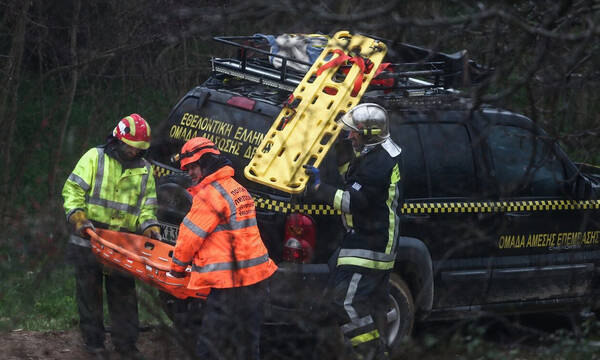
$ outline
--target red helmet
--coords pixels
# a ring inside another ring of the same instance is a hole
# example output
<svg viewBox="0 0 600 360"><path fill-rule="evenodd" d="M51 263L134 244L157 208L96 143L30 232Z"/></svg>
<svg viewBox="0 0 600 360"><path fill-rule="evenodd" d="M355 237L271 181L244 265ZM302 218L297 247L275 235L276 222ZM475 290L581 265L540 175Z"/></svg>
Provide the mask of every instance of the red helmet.
<svg viewBox="0 0 600 360"><path fill-rule="evenodd" d="M135 148L145 150L149 148L150 144L150 127L146 121L138 114L134 113L120 120L119 122L113 131L113 136L123 142Z"/></svg>
<svg viewBox="0 0 600 360"><path fill-rule="evenodd" d="M180 161L180 167L182 170L186 170L186 166L191 163L198 161L203 155L210 153L218 155L220 154L220 152L213 142L208 139L201 137L196 137L189 140L184 144L178 157Z"/></svg>

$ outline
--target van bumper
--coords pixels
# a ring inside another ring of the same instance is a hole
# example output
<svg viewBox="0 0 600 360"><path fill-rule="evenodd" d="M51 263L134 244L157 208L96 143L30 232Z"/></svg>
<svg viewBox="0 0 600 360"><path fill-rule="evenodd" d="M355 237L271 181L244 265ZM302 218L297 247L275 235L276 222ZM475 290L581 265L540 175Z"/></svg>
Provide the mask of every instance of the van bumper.
<svg viewBox="0 0 600 360"><path fill-rule="evenodd" d="M308 320L316 315L322 315L323 310L328 305L327 286L330 271L327 264L298 264L283 262L278 263L278 269L269 281L269 304L266 312L267 322L272 323L282 323L297 322L302 319Z"/></svg>

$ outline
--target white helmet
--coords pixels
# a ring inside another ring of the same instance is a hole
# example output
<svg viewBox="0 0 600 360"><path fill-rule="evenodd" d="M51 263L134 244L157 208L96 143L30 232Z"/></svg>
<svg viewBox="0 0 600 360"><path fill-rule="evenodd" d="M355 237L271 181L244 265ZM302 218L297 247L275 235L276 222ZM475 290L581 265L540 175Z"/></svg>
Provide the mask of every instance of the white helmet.
<svg viewBox="0 0 600 360"><path fill-rule="evenodd" d="M365 145L373 145L382 143L389 138L389 121L387 111L380 105L373 103L364 103L356 106L347 113L342 116L340 120L346 130L358 132L362 136Z"/></svg>

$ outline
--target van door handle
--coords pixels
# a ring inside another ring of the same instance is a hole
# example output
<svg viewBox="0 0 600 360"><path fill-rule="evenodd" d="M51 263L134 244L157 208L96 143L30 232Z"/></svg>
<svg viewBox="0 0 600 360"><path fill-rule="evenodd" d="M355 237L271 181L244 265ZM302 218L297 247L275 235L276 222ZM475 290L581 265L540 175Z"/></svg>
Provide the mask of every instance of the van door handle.
<svg viewBox="0 0 600 360"><path fill-rule="evenodd" d="M526 217L531 216L531 213L529 212L507 212L506 211L505 216L516 218L521 217Z"/></svg>
<svg viewBox="0 0 600 360"><path fill-rule="evenodd" d="M409 215L403 215L404 218L414 220L426 220L431 218L432 217L428 214L413 214Z"/></svg>

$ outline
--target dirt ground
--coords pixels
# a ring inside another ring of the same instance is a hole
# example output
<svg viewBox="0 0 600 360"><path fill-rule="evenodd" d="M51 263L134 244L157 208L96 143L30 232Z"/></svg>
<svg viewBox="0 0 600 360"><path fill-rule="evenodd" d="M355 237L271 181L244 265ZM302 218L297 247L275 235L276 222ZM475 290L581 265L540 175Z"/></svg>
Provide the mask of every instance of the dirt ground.
<svg viewBox="0 0 600 360"><path fill-rule="evenodd" d="M402 353L394 355L393 359L416 359L421 360L454 359L528 359L532 360L565 359L600 359L600 342L597 334L593 336L595 341L578 342L570 343L563 339L558 348L558 352L549 357L547 347L552 344L547 341L536 340L540 335L552 333L557 329L571 330L568 323L560 318L550 318L546 315L536 318L534 327L528 321L508 326L498 324L487 327L485 334L481 334L481 339L485 339L485 345L480 345L479 350L469 351L469 347L480 340L474 339L469 340L471 336L463 334L461 340L469 342L460 346L425 346L432 336L440 340L453 337L457 333L456 322L435 323L424 325L418 329L410 342L403 345ZM19 330L0 332L0 359L12 360L63 359L97 359L85 351L78 328L64 331L39 332ZM314 359L323 360L340 358L338 351L330 347L329 352L316 354L317 334L309 332L299 334L291 328L280 327L274 328L265 327L261 340L261 359L266 360L293 360L298 359L309 360ZM185 360L193 358L176 339L171 329L148 326L142 329L137 345L146 360ZM108 332L105 346L110 352L110 360L121 359L113 350ZM495 354L491 358L488 354Z"/></svg>
<svg viewBox="0 0 600 360"><path fill-rule="evenodd" d="M8 333L0 333L0 358L8 360L34 360L41 359L48 360L59 359L64 360L97 359L85 351L81 337L78 330L73 330L40 332L15 330ZM190 358L170 342L165 339L164 333L154 329L140 332L138 347L146 359L185 359ZM106 347L111 351L111 358L118 358L110 343L110 336L107 335Z"/></svg>

